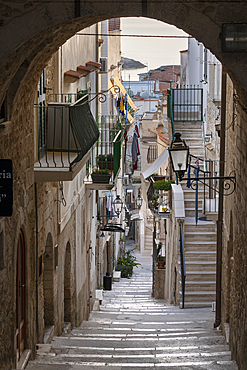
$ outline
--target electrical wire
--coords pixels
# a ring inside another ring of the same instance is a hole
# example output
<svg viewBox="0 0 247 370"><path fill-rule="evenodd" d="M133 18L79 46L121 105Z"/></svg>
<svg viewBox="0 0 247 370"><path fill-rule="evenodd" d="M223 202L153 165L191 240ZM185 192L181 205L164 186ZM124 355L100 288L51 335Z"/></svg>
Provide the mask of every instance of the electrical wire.
<svg viewBox="0 0 247 370"><path fill-rule="evenodd" d="M105 34L87 33L82 33L78 32L80 33L76 33L76 35L83 36L94 36L105 37L123 37L142 38L160 38L185 39L192 38L192 36L188 35L187 36L171 35L137 35L129 34L131 35L124 34L126 35L120 34L119 35L113 34Z"/></svg>

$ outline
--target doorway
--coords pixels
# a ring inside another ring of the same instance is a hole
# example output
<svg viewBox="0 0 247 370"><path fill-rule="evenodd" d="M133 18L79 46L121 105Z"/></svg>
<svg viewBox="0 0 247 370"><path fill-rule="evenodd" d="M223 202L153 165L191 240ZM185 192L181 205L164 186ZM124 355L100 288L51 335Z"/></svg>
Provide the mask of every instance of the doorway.
<svg viewBox="0 0 247 370"><path fill-rule="evenodd" d="M24 236L22 231L20 231L17 248L16 276L16 332L15 336L16 344L16 353L17 361L19 360L25 348L26 326L25 320L26 316L26 275L25 252L25 243Z"/></svg>
<svg viewBox="0 0 247 370"><path fill-rule="evenodd" d="M68 242L66 246L65 258L64 267L64 322L71 322L71 252L70 243Z"/></svg>

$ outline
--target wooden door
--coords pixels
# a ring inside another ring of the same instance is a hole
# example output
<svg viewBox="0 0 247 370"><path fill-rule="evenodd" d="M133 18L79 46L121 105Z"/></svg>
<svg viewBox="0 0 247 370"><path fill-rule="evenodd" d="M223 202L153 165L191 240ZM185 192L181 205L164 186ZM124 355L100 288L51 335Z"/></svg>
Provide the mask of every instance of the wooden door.
<svg viewBox="0 0 247 370"><path fill-rule="evenodd" d="M17 253L16 276L16 337L16 351L17 359L18 361L25 347L25 330L26 332L25 323L25 315L26 317L25 308L25 285L26 281L25 262L25 246L24 237L22 232L20 232L17 249Z"/></svg>

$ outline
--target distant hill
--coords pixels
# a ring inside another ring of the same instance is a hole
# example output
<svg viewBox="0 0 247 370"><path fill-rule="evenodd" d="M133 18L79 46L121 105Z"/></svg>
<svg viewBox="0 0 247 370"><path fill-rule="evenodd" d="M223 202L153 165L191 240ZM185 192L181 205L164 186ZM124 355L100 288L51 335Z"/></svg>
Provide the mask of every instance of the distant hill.
<svg viewBox="0 0 247 370"><path fill-rule="evenodd" d="M124 57L122 57L121 60L124 61L124 65L123 63L122 69L127 70L133 69L137 69L146 68L146 67L147 66L142 63L133 59L128 58Z"/></svg>

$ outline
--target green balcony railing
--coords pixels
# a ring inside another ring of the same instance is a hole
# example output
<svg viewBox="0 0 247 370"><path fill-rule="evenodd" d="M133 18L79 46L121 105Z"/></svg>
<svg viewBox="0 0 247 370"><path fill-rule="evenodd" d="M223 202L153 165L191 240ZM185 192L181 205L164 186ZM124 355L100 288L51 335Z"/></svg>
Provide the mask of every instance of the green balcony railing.
<svg viewBox="0 0 247 370"><path fill-rule="evenodd" d="M34 168L46 168L67 169L71 171L73 166L80 162L97 140L99 136L99 132L98 127L93 116L88 101L86 94L74 103L52 102L47 105L43 104L35 105L38 120L37 161ZM77 94L74 98L78 98Z"/></svg>
<svg viewBox="0 0 247 370"><path fill-rule="evenodd" d="M98 128L100 133L99 138L93 147L90 158L87 163L86 168L86 182L105 183L114 183L115 179L120 167L121 153L121 146L123 141L124 135L124 128L128 130L124 123L124 119L119 116L107 116L103 115L98 117L97 122Z"/></svg>
<svg viewBox="0 0 247 370"><path fill-rule="evenodd" d="M203 89L198 87L183 87L185 88L171 89L167 91L167 100L168 98L167 107L167 114L169 118L175 122L199 122L203 121Z"/></svg>

